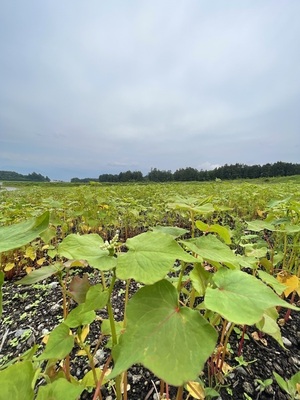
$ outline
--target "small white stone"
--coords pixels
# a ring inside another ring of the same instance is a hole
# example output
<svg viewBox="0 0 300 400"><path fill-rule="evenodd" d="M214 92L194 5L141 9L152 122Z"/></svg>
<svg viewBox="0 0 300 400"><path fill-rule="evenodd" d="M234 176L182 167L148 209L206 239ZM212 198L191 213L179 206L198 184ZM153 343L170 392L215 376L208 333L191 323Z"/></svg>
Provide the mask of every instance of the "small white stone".
<svg viewBox="0 0 300 400"><path fill-rule="evenodd" d="M291 347L292 346L292 342L288 339L284 337L282 337L283 344L287 347Z"/></svg>

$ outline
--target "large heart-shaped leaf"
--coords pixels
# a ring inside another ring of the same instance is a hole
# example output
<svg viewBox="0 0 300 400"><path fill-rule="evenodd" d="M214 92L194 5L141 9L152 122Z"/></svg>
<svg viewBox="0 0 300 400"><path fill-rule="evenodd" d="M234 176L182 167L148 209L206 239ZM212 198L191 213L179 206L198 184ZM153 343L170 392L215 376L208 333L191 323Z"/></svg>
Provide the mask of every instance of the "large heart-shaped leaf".
<svg viewBox="0 0 300 400"><path fill-rule="evenodd" d="M68 258L68 259L85 260L93 267L97 269L105 271L113 269L116 265L116 258L109 256L109 251L102 248L104 244L103 240L100 236L96 234L82 235L70 234L61 242L58 248L58 253L62 256Z"/></svg>
<svg viewBox="0 0 300 400"><path fill-rule="evenodd" d="M209 235L200 237L195 239L191 239L183 241L182 242L188 249L200 256L204 259L210 261L222 263L227 264L230 266L239 267L239 259L228 246L221 241L213 235L209 234Z"/></svg>
<svg viewBox="0 0 300 400"><path fill-rule="evenodd" d="M197 260L181 248L171 235L159 232L147 232L126 240L126 246L128 247L129 251L120 255L118 258L117 267L117 276L121 279L127 279L132 278L139 282L146 284L152 284L164 278L165 276L174 265L175 260L177 259L188 262L196 262Z"/></svg>
<svg viewBox="0 0 300 400"><path fill-rule="evenodd" d="M127 314L127 327L125 333L120 336L120 341L113 351L115 366L111 376L116 376L136 363L140 363L150 370L157 376L172 385L179 386L190 380L194 380L199 374L206 360L214 350L217 338L217 334L213 327L203 318L199 312L186 307L179 307L178 293L172 284L165 279L152 285L141 288L128 303Z"/></svg>
<svg viewBox="0 0 300 400"><path fill-rule="evenodd" d="M45 212L40 216L30 219L26 221L11 225L5 226L0 227L0 253L5 251L12 250L27 244L40 235L44 231L46 230L49 224L49 212Z"/></svg>
<svg viewBox="0 0 300 400"><path fill-rule="evenodd" d="M213 275L213 281L216 286L215 288L209 287L206 289L205 302L205 306L209 309L216 312L229 321L239 324L253 325L259 321L267 309L278 306L295 309L300 311L300 309L291 305L280 298L271 288L267 286L261 281L253 276L241 271L222 268Z"/></svg>

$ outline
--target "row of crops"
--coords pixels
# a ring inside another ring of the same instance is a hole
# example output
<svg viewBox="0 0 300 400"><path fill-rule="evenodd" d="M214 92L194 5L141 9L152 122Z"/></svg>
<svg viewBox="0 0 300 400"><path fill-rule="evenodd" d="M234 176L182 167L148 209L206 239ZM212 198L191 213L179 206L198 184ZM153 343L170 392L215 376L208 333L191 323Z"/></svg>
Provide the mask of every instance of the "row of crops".
<svg viewBox="0 0 300 400"><path fill-rule="evenodd" d="M256 325L258 329L272 336L282 345L277 312L278 307L299 310L292 304L299 291L300 185L292 181L277 183L232 183L228 182L173 184L88 185L75 187L31 186L11 192L0 191L0 246L1 268L7 279L27 274L17 283L30 285L52 276L58 277L63 293L63 321L50 334L45 349L40 353L20 362L32 389L44 362L54 359L62 360L64 373L55 379L48 377L48 389L41 388L40 398L55 388L66 390L66 383L77 388L74 399L84 390L93 386L98 397L101 386L107 383L106 372L115 383L116 399L127 398L122 388L125 370L140 362L166 383L179 387L177 399L182 398L183 389L201 391L206 386L199 381L199 374L208 358L214 367L209 371L210 377L219 373L225 361L228 338L234 326ZM94 322L98 308L106 308L109 316L105 332L111 339L111 356L114 361L114 369L109 371L109 358L103 370L99 371L91 364L91 375L80 382L74 382L69 370L70 354L74 345L80 346L89 359L93 359L85 328ZM126 313L121 323L114 320L111 298L117 280L125 281L128 289L130 282L135 281L141 286L132 299L124 298ZM68 259L77 266L84 259L90 266L101 273L101 283L91 286L77 279L76 290L69 291ZM69 310L68 295L78 304L75 309ZM27 234L38 237L22 244ZM10 367L5 371L10 379L17 371L9 372Z"/></svg>

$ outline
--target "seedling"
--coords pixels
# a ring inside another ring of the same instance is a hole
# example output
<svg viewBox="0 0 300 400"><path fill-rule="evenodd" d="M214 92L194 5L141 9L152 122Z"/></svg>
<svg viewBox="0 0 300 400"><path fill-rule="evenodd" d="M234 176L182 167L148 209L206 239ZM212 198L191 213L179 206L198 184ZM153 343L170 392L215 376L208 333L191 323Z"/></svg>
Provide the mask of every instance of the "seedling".
<svg viewBox="0 0 300 400"><path fill-rule="evenodd" d="M274 371L273 374L277 383L283 391L285 391L288 395L290 400L299 400L300 398L300 371L295 374L289 379L283 379L279 374Z"/></svg>

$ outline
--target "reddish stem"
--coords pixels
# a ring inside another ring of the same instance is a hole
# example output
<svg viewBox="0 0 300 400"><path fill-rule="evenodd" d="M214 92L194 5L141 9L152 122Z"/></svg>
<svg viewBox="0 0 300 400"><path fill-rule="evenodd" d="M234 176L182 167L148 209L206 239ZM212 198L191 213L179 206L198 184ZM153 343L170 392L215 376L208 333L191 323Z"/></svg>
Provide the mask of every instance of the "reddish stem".
<svg viewBox="0 0 300 400"><path fill-rule="evenodd" d="M238 357L240 357L243 351L243 347L245 334L247 327L248 326L244 325L243 328L240 343L239 341L238 353Z"/></svg>

